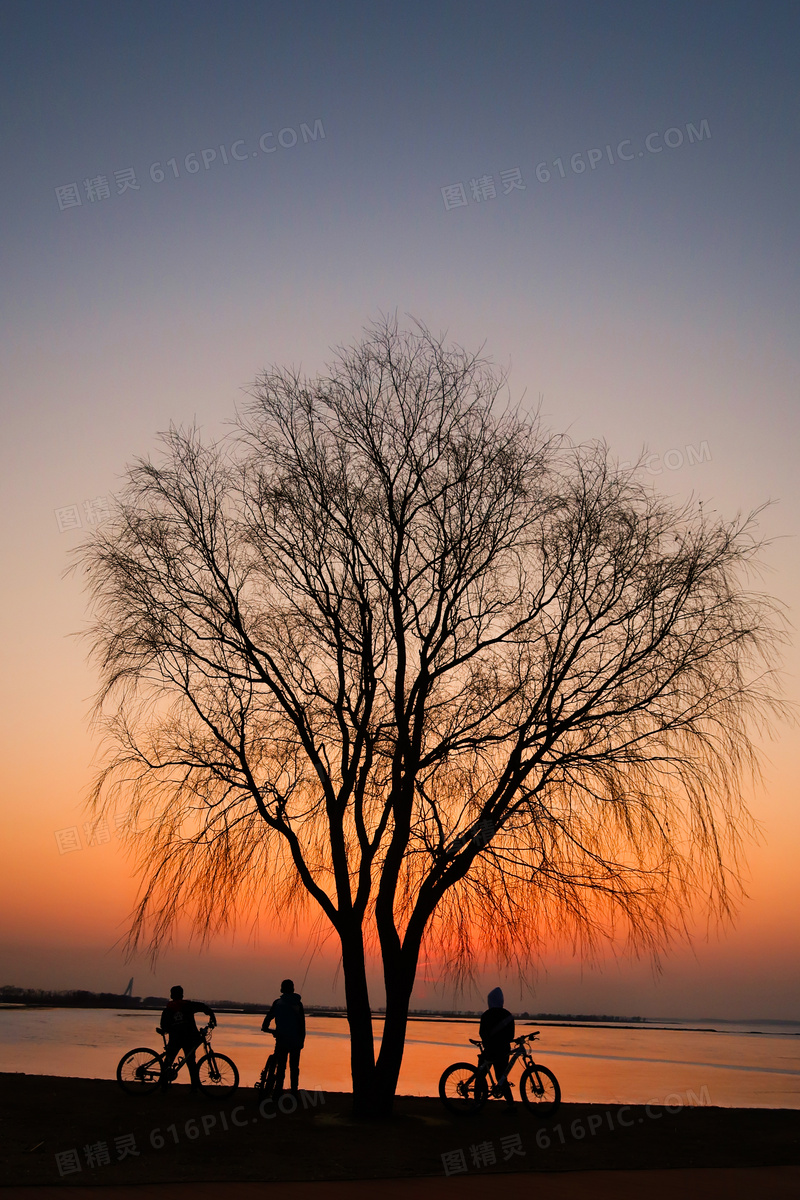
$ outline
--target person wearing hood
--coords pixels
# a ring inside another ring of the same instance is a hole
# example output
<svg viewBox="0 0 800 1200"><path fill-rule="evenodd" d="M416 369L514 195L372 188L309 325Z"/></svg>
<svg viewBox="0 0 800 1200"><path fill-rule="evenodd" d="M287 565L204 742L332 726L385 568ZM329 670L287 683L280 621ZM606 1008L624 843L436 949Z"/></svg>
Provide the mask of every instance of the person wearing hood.
<svg viewBox="0 0 800 1200"><path fill-rule="evenodd" d="M305 1037L305 1017L300 995L294 991L294 982L290 979L284 979L281 984L281 995L274 1001L262 1025L262 1031L267 1032L274 1019L276 1039L275 1045L276 1067L274 1093L275 1099L282 1094L287 1060L289 1064L291 1091L297 1092L299 1084L299 1067L300 1053L304 1045Z"/></svg>
<svg viewBox="0 0 800 1200"><path fill-rule="evenodd" d="M484 1055L491 1062L497 1081L501 1080L507 1071L512 1042L515 1036L515 1025L513 1016L504 1006L504 997L501 989L497 987L488 994L488 1007L481 1017L479 1035L484 1047ZM508 1103L513 1105L514 1101L510 1086L507 1081L502 1088L502 1093Z"/></svg>

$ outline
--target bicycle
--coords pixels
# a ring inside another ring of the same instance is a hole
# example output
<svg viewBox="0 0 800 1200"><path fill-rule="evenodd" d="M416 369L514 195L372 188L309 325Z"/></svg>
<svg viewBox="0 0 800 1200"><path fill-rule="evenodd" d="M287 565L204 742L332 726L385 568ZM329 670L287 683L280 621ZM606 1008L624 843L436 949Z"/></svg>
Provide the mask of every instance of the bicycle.
<svg viewBox="0 0 800 1200"><path fill-rule="evenodd" d="M117 1067L116 1076L118 1084L127 1094L136 1095L149 1094L157 1090L161 1082L168 1037L160 1026L155 1029L164 1039L163 1053L144 1047L135 1048L123 1056ZM211 1044L212 1027L206 1025L199 1030L206 1052L197 1064L199 1086L204 1093L218 1097L228 1096L238 1087L239 1079L238 1069L231 1059L215 1051ZM186 1062L185 1055L181 1055L173 1063L168 1075L168 1082L173 1082Z"/></svg>
<svg viewBox="0 0 800 1200"><path fill-rule="evenodd" d="M504 1077L495 1080L491 1063L485 1054L483 1042L469 1038L470 1043L479 1049L478 1066L464 1062L454 1063L444 1071L439 1082L439 1097L448 1110L458 1115L476 1114L482 1110L490 1097L501 1097L512 1068L521 1056L525 1066L520 1082L520 1094L525 1107L545 1118L556 1111L561 1099L561 1088L555 1076L547 1067L535 1063L525 1043L538 1039L540 1030L514 1039L515 1049L509 1060Z"/></svg>
<svg viewBox="0 0 800 1200"><path fill-rule="evenodd" d="M267 1059L259 1079L254 1086L257 1091L263 1090L266 1093L267 1097L271 1096L274 1089L275 1079L277 1071L277 1058L274 1047ZM271 1029L266 1032L272 1033L273 1037L277 1037L277 1032Z"/></svg>

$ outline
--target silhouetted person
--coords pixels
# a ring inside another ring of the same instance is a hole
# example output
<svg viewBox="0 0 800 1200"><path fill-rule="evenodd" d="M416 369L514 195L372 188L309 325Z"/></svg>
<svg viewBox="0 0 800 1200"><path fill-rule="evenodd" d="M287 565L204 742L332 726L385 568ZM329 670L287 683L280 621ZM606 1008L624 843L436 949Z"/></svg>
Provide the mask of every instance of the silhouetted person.
<svg viewBox="0 0 800 1200"><path fill-rule="evenodd" d="M195 1055L196 1049L203 1041L195 1022L195 1013L202 1012L209 1016L209 1024L212 1028L217 1024L215 1015L209 1007L201 1003L185 1000L182 986L173 986L170 991L171 1000L163 1011L161 1019L161 1027L168 1037L160 1084L162 1091L167 1089L169 1081L169 1071L180 1052L184 1054L189 1069L192 1091L199 1091L199 1078Z"/></svg>
<svg viewBox="0 0 800 1200"><path fill-rule="evenodd" d="M271 1023L275 1021L276 1040L275 1045L276 1071L273 1095L277 1098L283 1091L287 1058L289 1063L291 1091L297 1092L299 1084L299 1061L305 1038L305 1017L300 995L294 991L294 983L290 978L281 982L281 995L272 1005L262 1025L262 1031L267 1032Z"/></svg>
<svg viewBox="0 0 800 1200"><path fill-rule="evenodd" d="M506 1074L511 1050L511 1044L515 1034L515 1025L513 1016L504 1006L504 998L502 990L498 986L488 994L488 1008L481 1017L479 1035L484 1047L484 1055L491 1063L498 1081ZM507 1082L501 1091L509 1104L514 1102L510 1086Z"/></svg>

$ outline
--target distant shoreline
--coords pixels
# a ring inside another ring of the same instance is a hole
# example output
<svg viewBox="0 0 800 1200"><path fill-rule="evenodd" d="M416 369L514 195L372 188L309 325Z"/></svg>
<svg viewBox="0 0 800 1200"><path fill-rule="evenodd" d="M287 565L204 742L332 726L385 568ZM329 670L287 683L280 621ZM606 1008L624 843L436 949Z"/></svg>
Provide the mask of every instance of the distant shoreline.
<svg viewBox="0 0 800 1200"><path fill-rule="evenodd" d="M800 1018L765 1018L750 1016L738 1018L728 1018L692 1015L688 1017L644 1017L636 1015L620 1016L614 1014L534 1012L524 1010L514 1013L517 1022L529 1021L557 1026L667 1029L677 1027L686 1032L688 1023L709 1032L708 1026L796 1026L800 1034ZM169 1001L167 997L149 995L142 997L132 995L133 978L124 993L95 992L87 989L41 989L4 985L0 987L0 1009L41 1008L115 1009L146 1012L163 1010ZM483 1009L469 1010L453 1009L435 1010L417 1008L409 1012L409 1021L473 1022L482 1016ZM215 999L208 1001L211 1007L220 1012L265 1015L271 1004ZM306 1015L339 1018L347 1017L345 1006L305 1003ZM372 1018L380 1021L385 1013L385 1007L373 1009Z"/></svg>
<svg viewBox="0 0 800 1200"><path fill-rule="evenodd" d="M703 1024L687 1025L682 1018L665 1019L633 1017L548 1015L542 1016L523 1012L515 1015L517 1023L521 1028L534 1025L555 1028L597 1029L668 1031L687 1033L723 1033L731 1031L717 1026L741 1026L737 1033L747 1036L770 1036L764 1029L747 1029L748 1024L775 1027L774 1034L784 1036L800 1036L800 1021L787 1019L759 1019L693 1018ZM111 1003L93 1004L59 1003L50 1000L38 1002L0 1002L0 1012L41 1011L118 1011L132 1014L162 1012L163 1004L117 1004ZM481 1015L481 1011L457 1013L417 1010L409 1014L408 1023L434 1022L474 1025ZM215 1011L221 1015L263 1016L269 1011L269 1005L232 1006L211 1004ZM344 1009L315 1006L305 1006L306 1016L345 1020L347 1015ZM385 1009L373 1011L373 1020L379 1022L385 1019ZM778 1027L794 1027L781 1035Z"/></svg>

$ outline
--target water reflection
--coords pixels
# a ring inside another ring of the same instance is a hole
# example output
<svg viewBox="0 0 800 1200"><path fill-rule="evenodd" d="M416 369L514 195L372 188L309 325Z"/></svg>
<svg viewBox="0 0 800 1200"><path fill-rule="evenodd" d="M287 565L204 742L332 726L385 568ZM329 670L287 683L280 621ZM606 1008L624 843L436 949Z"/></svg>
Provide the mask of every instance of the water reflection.
<svg viewBox="0 0 800 1200"><path fill-rule="evenodd" d="M541 1025L542 1037L534 1046L535 1057L556 1072L565 1101L599 1103L645 1103L691 1092L716 1106L800 1108L800 1038L766 1034L653 1029L577 1028ZM40 1010L0 1009L0 1070L96 1078L113 1078L120 1055L136 1046L162 1047L155 1030L160 1013L101 1010ZM399 1087L401 1095L435 1095L441 1070L454 1061L475 1059L468 1038L476 1035L476 1023L425 1020L411 1022ZM306 1046L301 1061L301 1086L349 1091L349 1038L345 1019L309 1017ZM261 1016L222 1013L213 1044L236 1061L244 1086L256 1082L273 1038L260 1032ZM376 1036L380 1036L381 1022L376 1020Z"/></svg>

